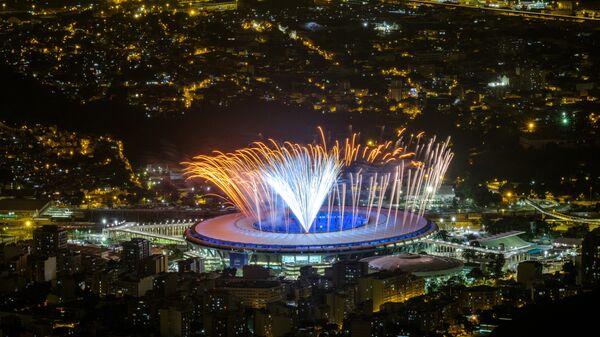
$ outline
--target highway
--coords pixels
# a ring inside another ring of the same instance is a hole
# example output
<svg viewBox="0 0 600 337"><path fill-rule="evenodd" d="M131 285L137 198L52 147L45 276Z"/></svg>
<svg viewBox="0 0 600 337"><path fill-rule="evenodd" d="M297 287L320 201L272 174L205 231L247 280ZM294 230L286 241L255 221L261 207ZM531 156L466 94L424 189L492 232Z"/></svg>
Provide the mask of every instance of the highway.
<svg viewBox="0 0 600 337"><path fill-rule="evenodd" d="M438 2L437 1L417 0L407 0L407 2L412 3L422 4L436 6L441 6L461 8L490 11L493 11L504 15L525 17L535 19L542 19L562 21L571 21L582 22L587 21L600 22L600 18L596 18L568 15L545 13L541 13L529 11L518 10L503 8L497 8L477 6L459 4Z"/></svg>
<svg viewBox="0 0 600 337"><path fill-rule="evenodd" d="M592 219L573 216L554 211L548 211L536 203L529 199L523 199L524 202L535 209L537 211L545 215L561 220L571 222L591 224L600 225L600 219Z"/></svg>

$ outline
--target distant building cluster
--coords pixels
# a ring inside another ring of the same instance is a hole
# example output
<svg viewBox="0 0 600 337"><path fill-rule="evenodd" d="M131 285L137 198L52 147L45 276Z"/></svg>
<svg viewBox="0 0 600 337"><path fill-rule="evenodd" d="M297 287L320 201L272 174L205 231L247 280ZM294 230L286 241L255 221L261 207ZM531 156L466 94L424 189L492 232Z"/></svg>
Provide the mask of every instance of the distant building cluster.
<svg viewBox="0 0 600 337"><path fill-rule="evenodd" d="M2 195L20 194L48 200L52 199L74 204L87 204L96 205L108 202L118 204L117 195L122 198L129 189L139 185L139 181L123 151L123 145L120 141L107 137L92 138L60 130L55 127L36 126L23 126L17 129L0 123L0 143L3 159L0 164L0 168L4 173L0 178L0 191Z"/></svg>
<svg viewBox="0 0 600 337"><path fill-rule="evenodd" d="M431 333L445 328L452 336L489 332L504 320L511 320L517 308L542 301L557 301L577 294L600 283L600 263L598 230L592 232L583 239L581 258L558 274L546 274L543 262L525 261L518 264L515 280L498 280L493 284L486 283L469 287L464 286L464 274L454 272L440 279L440 268L455 269L455 262L440 258L431 265L427 257L407 256L375 258L368 261L345 260L336 262L322 273L310 265L302 267L297 280L274 277L270 269L257 265L245 265L238 269L227 269L217 272L207 272L202 257L179 257L175 264L169 264L167 255L147 239L133 238L109 249L68 244L68 231L55 225L46 225L33 229L33 240L0 245L0 293L1 303L0 328L18 336L24 333L61 334L96 334L109 335L142 333L164 336L308 336L325 331L342 336L378 336ZM62 311L60 324L54 319L56 310ZM43 310L31 310L31 305L43 304ZM466 277L477 277L472 270ZM436 280L445 280L432 288Z"/></svg>
<svg viewBox="0 0 600 337"><path fill-rule="evenodd" d="M54 16L40 21L38 30L29 29L36 20L0 19L0 27L10 33L1 52L7 63L19 72L30 76L79 102L86 103L101 99L119 99L143 109L147 116L176 115L190 111L197 103L223 107L252 98L302 107L324 113L384 114L414 119L428 109L452 112L459 109L468 111L455 121L463 129L501 127L498 117L511 114L537 120L539 129L546 121L541 110L574 113L578 106L598 106L598 83L594 71L598 66L592 56L592 46L584 43L594 37L560 30L560 22L552 22L562 34L569 34L568 38L556 40L552 29L542 30L539 25L498 16L498 20L474 20L473 11L457 12L439 7L413 7L402 1L387 1L386 7L372 1L322 1L301 10L289 9L267 10L242 1L197 1L148 4L118 1L71 9L94 12L93 16ZM574 13L575 2L559 1L551 4L550 14ZM534 31L533 36L513 38L509 32L524 24ZM597 126L597 113L572 116ZM486 3L489 9L507 6L505 2ZM468 49L459 41L469 35ZM514 4L516 11L526 4ZM92 43L88 35L98 36ZM481 5L467 1L463 5ZM414 18L428 18L417 23Z"/></svg>

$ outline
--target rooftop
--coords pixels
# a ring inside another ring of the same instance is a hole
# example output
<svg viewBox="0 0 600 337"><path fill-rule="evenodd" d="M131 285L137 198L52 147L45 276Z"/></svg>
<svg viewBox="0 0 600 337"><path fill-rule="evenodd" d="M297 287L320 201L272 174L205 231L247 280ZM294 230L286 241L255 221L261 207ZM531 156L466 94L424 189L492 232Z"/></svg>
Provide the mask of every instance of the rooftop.
<svg viewBox="0 0 600 337"><path fill-rule="evenodd" d="M490 249L494 249L513 250L525 248L534 246L533 244L525 241L518 236L525 233L521 231L511 231L509 232L501 233L487 237L475 240L477 242L483 247Z"/></svg>
<svg viewBox="0 0 600 337"><path fill-rule="evenodd" d="M434 224L419 216L409 214L405 217L403 212L398 212L396 225L365 226L355 229L338 232L297 234L289 233L262 232L253 227L253 220L238 213L229 214L210 219L196 224L186 231L186 239L195 243L206 246L229 249L233 247L238 248L277 252L286 251L293 252L350 250L355 249L368 249L385 244L396 243L417 239L435 232L437 228ZM402 222L406 218L406 223Z"/></svg>
<svg viewBox="0 0 600 337"><path fill-rule="evenodd" d="M418 276L436 276L453 272L458 271L462 268L463 264L461 261L456 259L445 257L429 255L411 254L401 254L399 255L391 255L379 257L372 257L361 260L369 263L370 268L378 270L399 270L412 273Z"/></svg>

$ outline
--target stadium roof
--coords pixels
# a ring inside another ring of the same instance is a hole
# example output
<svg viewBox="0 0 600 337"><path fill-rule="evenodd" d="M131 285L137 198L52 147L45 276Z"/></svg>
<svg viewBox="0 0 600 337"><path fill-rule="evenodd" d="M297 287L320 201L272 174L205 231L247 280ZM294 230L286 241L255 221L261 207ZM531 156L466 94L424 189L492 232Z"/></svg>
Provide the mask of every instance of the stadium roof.
<svg viewBox="0 0 600 337"><path fill-rule="evenodd" d="M479 243L481 247L484 247L489 249L506 250L514 250L521 249L534 246L533 244L525 241L518 236L525 233L521 231L511 231L509 232L501 233L497 234L487 237L476 240L473 240Z"/></svg>
<svg viewBox="0 0 600 337"><path fill-rule="evenodd" d="M407 254L402 254L398 255L392 255L368 258L361 260L369 263L369 267L379 270L399 270L412 273L418 276L439 276L453 273L462 269L463 263L459 260L447 257L429 255Z"/></svg>
<svg viewBox="0 0 600 337"><path fill-rule="evenodd" d="M403 223L404 213L399 211L395 226L392 220L390 226L365 226L350 230L322 233L308 233L304 234L265 232L260 231L253 226L253 220L238 213L229 214L210 219L196 224L185 232L186 240L205 246L224 249L245 249L259 251L296 252L354 250L364 250L389 244L409 242L431 234L437 230L436 225L417 215L406 217L407 222Z"/></svg>

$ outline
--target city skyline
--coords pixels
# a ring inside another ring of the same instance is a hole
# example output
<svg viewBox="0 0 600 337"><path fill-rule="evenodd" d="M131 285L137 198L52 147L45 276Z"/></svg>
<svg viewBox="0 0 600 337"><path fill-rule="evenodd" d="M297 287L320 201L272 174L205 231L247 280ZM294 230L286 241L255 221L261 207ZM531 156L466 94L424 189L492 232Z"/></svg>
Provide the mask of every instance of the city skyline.
<svg viewBox="0 0 600 337"><path fill-rule="evenodd" d="M600 292L600 91L600 7L598 1L351 0L33 1L0 0L0 336L314 337L449 337L586 335L593 329L594 311Z"/></svg>

